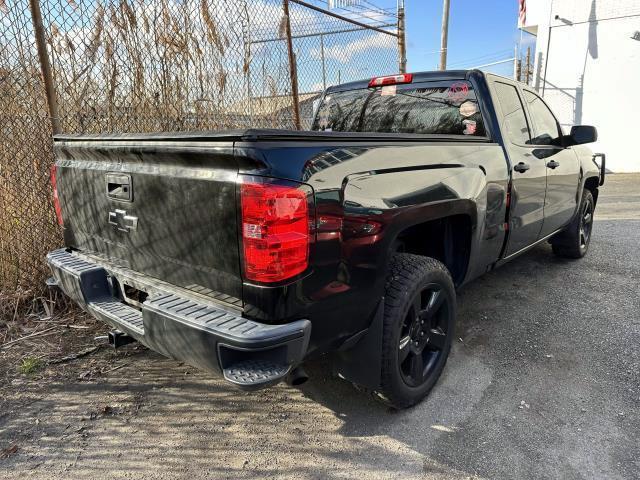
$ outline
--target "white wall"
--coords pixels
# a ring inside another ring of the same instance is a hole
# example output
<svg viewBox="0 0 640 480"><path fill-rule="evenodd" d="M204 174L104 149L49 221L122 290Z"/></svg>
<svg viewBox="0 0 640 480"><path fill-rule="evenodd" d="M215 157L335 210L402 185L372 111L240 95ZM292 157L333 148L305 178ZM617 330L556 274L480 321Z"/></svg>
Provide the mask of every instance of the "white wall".
<svg viewBox="0 0 640 480"><path fill-rule="evenodd" d="M632 38L635 31L640 31L640 0L540 0L552 8L551 14L543 17L546 21L538 26L536 61L534 68L534 84L551 106L566 130L575 124L595 125L599 133L599 141L591 147L596 152L606 152L608 169L615 172L640 171L640 150L639 146L640 127L640 41ZM551 38L547 59L547 44L549 36L549 19L551 19Z"/></svg>

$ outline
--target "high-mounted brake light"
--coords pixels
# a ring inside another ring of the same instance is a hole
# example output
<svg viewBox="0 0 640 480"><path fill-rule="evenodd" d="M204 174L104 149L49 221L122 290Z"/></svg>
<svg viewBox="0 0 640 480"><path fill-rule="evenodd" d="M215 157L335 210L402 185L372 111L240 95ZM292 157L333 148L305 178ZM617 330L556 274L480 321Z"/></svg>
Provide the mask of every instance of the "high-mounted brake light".
<svg viewBox="0 0 640 480"><path fill-rule="evenodd" d="M369 88L390 85L402 84L411 83L413 78L413 74L400 74L396 75L379 77L375 77L371 79L368 85Z"/></svg>
<svg viewBox="0 0 640 480"><path fill-rule="evenodd" d="M261 282L278 282L294 276L307 269L309 261L309 246L311 242L308 192L306 188L294 186L269 183L264 183L249 177L241 186L242 233L245 277L249 280Z"/></svg>
<svg viewBox="0 0 640 480"><path fill-rule="evenodd" d="M53 191L53 202L58 224L63 227L63 219L59 199L57 187L57 168L55 164L51 166L50 173L50 179Z"/></svg>

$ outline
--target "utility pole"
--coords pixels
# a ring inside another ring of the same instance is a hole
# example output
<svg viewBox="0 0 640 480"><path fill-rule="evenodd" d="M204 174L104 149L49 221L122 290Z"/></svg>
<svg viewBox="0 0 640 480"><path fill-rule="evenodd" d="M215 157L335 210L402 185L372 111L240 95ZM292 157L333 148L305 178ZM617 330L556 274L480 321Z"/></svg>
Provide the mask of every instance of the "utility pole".
<svg viewBox="0 0 640 480"><path fill-rule="evenodd" d="M399 67L399 73L406 73L406 50L405 27L405 15L404 0L398 0L397 7L397 16L398 20L397 35L398 45Z"/></svg>
<svg viewBox="0 0 640 480"><path fill-rule="evenodd" d="M30 0L30 6L34 31L35 39L44 86L52 129L52 133L57 135L61 130L58 108L53 81L53 76L49 57L46 45L45 35L40 7L39 0Z"/></svg>
<svg viewBox="0 0 640 480"><path fill-rule="evenodd" d="M518 54L518 45L516 44L514 48L513 67L513 76L514 80L519 81L519 69L518 65L519 61Z"/></svg>
<svg viewBox="0 0 640 480"><path fill-rule="evenodd" d="M289 0L283 0L283 7L285 19L285 26L287 45L292 93L292 103L295 127L297 130L301 130L301 125L299 103L298 87L297 70L295 54L293 50L291 28L289 10Z"/></svg>
<svg viewBox="0 0 640 480"><path fill-rule="evenodd" d="M444 0L443 7L442 25L441 40L441 50L439 70L446 70L447 56L448 32L449 15L450 5L450 0Z"/></svg>
<svg viewBox="0 0 640 480"><path fill-rule="evenodd" d="M531 48L529 47L527 48L526 61L525 78L525 82L528 86L530 80L531 68L531 58L530 56L531 52Z"/></svg>
<svg viewBox="0 0 640 480"><path fill-rule="evenodd" d="M518 82L522 81L522 61L519 59L517 59L516 72L516 79Z"/></svg>

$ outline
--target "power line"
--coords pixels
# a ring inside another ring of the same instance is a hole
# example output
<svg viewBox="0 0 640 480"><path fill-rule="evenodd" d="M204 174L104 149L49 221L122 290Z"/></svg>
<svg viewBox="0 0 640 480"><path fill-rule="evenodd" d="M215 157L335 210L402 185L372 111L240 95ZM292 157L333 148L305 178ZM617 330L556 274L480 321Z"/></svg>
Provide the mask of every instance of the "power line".
<svg viewBox="0 0 640 480"><path fill-rule="evenodd" d="M490 57L503 56L507 54L511 53L511 49L503 49L503 50L491 52L476 56L465 60L461 60L453 63L455 64L468 63L472 63L479 60L485 59Z"/></svg>
<svg viewBox="0 0 640 480"><path fill-rule="evenodd" d="M482 62L488 62L502 58L506 55L512 54L511 49L507 49L475 57L466 60L458 61L451 63L450 66L460 66Z"/></svg>
<svg viewBox="0 0 640 480"><path fill-rule="evenodd" d="M486 67L505 63L509 62L513 62L515 60L515 56L511 58L505 59L498 61L493 62L475 66L473 67L468 68L470 69L477 69Z"/></svg>

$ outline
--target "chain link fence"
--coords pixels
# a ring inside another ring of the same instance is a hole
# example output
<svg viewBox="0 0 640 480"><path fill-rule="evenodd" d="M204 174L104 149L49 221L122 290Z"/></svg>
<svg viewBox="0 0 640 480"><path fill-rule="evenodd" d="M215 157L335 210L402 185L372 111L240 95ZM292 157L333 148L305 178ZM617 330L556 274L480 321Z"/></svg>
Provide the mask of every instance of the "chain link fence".
<svg viewBox="0 0 640 480"><path fill-rule="evenodd" d="M48 248L61 244L61 236L50 200L49 171L52 160L51 129L38 59L33 41L33 27L27 3L10 4L0 1L0 319L17 315L25 304L41 292L44 275L43 260Z"/></svg>
<svg viewBox="0 0 640 480"><path fill-rule="evenodd" d="M322 2L289 1L289 18L284 15L282 0L30 0L0 0L0 269L0 316L12 315L43 291L45 253L63 242L51 202L49 172L52 161L52 123L65 133L141 132L222 129L249 127L294 128L296 103L292 97L292 85L298 85L298 103L302 128L309 128L315 101L325 86L398 71L397 17L394 13L377 8L367 1L352 2L360 7L334 13L322 11ZM49 79L43 72L37 49L38 32L44 40L45 61L50 67ZM41 28L34 28L34 4L41 13ZM47 80L51 91L52 105L47 104ZM288 30L293 48L288 49Z"/></svg>

